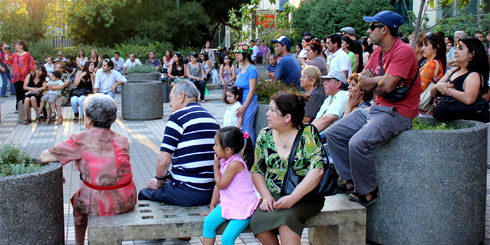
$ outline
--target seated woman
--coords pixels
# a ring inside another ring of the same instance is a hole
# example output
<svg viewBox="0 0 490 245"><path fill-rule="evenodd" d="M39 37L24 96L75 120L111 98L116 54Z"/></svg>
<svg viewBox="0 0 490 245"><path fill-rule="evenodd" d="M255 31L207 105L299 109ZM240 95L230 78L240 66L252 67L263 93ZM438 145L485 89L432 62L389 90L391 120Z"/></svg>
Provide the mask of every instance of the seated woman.
<svg viewBox="0 0 490 245"><path fill-rule="evenodd" d="M446 69L446 56L445 51L446 49L443 38L439 33L428 33L422 38L423 44L421 51L424 57L427 58L427 62L425 64L420 70L420 74L422 85L421 95L421 99L419 107L419 114L424 115L431 114L433 108L431 99L428 93L430 89L433 86L442 78ZM428 88L430 88L425 93L424 91Z"/></svg>
<svg viewBox="0 0 490 245"><path fill-rule="evenodd" d="M344 114L344 117L351 112L358 108L362 108L371 106L371 101L373 97L373 95L374 94L363 91L357 86L359 81L358 80L358 73L353 73L348 79L349 84L348 88L349 92L348 96L349 96Z"/></svg>
<svg viewBox="0 0 490 245"><path fill-rule="evenodd" d="M39 117L40 113L38 107L40 104L40 100L43 95L42 91L43 92L46 88L46 83L47 72L44 66L40 65L36 65L35 75L29 74L27 75L25 80L23 84L23 89L26 91L24 101L24 126L30 123L29 119L31 111L30 110L31 106L35 111L36 115L36 119L39 123Z"/></svg>
<svg viewBox="0 0 490 245"><path fill-rule="evenodd" d="M136 188L132 178L131 165L129 159L129 146L127 138L110 130L111 124L115 121L117 114L117 107L115 102L110 96L102 94L96 94L87 97L84 103L86 115L83 122L88 130L73 134L68 140L42 152L40 158L41 162L60 161L63 165L74 160L83 180L80 190L75 193L71 200L73 211L75 227L75 236L76 244L83 244L88 220L88 216L107 216L127 212L133 209L136 203Z"/></svg>
<svg viewBox="0 0 490 245"><path fill-rule="evenodd" d="M228 55L224 56L223 64L220 65L219 73L220 75L220 79L221 85L225 91L229 87L234 85L234 83L236 76L236 68L231 59L231 55Z"/></svg>
<svg viewBox="0 0 490 245"><path fill-rule="evenodd" d="M84 64L83 70L77 72L74 83L75 88L70 92L71 97L70 101L74 114L74 122L78 122L79 115L81 115L82 121L84 116L83 103L85 99L92 91L95 80L95 67L93 62L89 61ZM80 114L79 113L78 107L80 107Z"/></svg>
<svg viewBox="0 0 490 245"><path fill-rule="evenodd" d="M324 101L326 96L320 85L321 81L320 78L321 72L319 68L311 65L307 65L302 72L302 76L300 79L300 83L301 87L305 90L305 94L310 96L310 99L306 103L304 108L305 112L305 117L304 115L303 123L311 123L314 119Z"/></svg>
<svg viewBox="0 0 490 245"><path fill-rule="evenodd" d="M442 78L430 91L432 97L442 96L441 100L437 103L434 109L434 118L443 121L461 119L474 120L488 122L488 103L481 97L488 92L489 64L486 52L481 41L473 37L469 37L460 40L457 44L457 48L454 53L454 61L457 67L446 74ZM483 106L480 108L475 108L479 105Z"/></svg>
<svg viewBox="0 0 490 245"><path fill-rule="evenodd" d="M179 51L173 55L173 62L169 65L168 70L168 76L171 82L170 83L170 87L172 88L175 84L177 82L181 79L185 79L185 66L182 55Z"/></svg>
<svg viewBox="0 0 490 245"><path fill-rule="evenodd" d="M255 162L251 171L254 184L259 193L262 201L252 216L250 226L253 233L262 244L279 244L277 237L277 231L282 242L286 241L290 244L300 244L301 235L305 225L305 221L321 211L324 203L324 198L312 199L301 199L317 186L323 175L323 156L320 137L313 125L302 125L304 114L304 106L307 96L299 95L289 92L280 92L272 97L267 114L268 127L261 130L257 140L255 152ZM290 195L280 196L281 190L286 172L289 157L294 157L295 161L293 168L296 173L304 178ZM295 138L300 127L304 127L295 155L289 156Z"/></svg>

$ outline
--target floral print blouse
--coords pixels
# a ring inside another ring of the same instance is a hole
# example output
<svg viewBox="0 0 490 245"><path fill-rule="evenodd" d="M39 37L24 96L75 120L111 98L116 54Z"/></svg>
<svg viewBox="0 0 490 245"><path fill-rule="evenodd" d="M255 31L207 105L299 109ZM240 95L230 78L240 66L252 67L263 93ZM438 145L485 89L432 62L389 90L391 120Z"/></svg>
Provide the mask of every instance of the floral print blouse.
<svg viewBox="0 0 490 245"><path fill-rule="evenodd" d="M285 159L281 159L277 151L277 149L272 136L272 129L268 128L263 128L259 134L255 150L255 162L251 170L252 173L257 173L263 175L265 178L268 189L273 193L280 194L284 178L288 168L288 162L289 156ZM302 125L305 127L298 144L292 168L298 176L306 176L309 170L314 169L319 169L323 168L323 161L322 144L319 133L314 129L312 125Z"/></svg>

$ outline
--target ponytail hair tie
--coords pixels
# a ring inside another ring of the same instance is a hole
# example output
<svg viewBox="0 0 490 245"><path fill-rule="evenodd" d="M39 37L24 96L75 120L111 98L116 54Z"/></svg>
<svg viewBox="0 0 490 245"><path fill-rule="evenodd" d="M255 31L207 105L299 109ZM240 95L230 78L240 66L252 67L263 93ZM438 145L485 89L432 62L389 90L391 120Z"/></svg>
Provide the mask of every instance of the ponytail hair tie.
<svg viewBox="0 0 490 245"><path fill-rule="evenodd" d="M248 139L249 137L249 133L248 132L244 132L243 137L244 139Z"/></svg>

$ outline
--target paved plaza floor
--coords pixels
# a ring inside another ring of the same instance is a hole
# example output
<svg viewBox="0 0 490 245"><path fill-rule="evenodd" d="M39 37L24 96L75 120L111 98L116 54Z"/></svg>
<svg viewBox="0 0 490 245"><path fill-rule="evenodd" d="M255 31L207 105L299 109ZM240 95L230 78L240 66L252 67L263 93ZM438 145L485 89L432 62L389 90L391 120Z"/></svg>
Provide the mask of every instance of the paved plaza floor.
<svg viewBox="0 0 490 245"><path fill-rule="evenodd" d="M82 122L73 123L73 113L71 107L64 107L62 111L64 119L63 125L40 125L34 122L28 125L18 124L17 120L18 114L15 114L15 95L7 98L0 98L1 111L0 134L0 144L10 142L19 144L34 157L38 158L42 151L68 139L71 134L81 131L86 130ZM155 175L155 165L166 122L171 112L167 102L164 106L164 117L158 120L140 121L131 121L123 120L121 116L121 102L120 95L116 95L116 101L118 105L118 118L112 126L113 130L127 137L130 144L130 155L134 181L138 190L146 187L147 181ZM74 244L74 233L72 209L69 199L80 186L79 174L74 164L70 163L63 167L66 180L64 185L65 237L66 244ZM221 90L211 90L206 103L201 104L222 124L225 106L221 99ZM194 237L189 241L183 241L176 239L169 239L165 241L126 241L122 244L202 244L202 237ZM487 208L485 244L490 244L490 215L488 214L490 199L487 187ZM236 244L258 244L257 240L249 233L241 234ZM302 238L302 244L308 244L306 229ZM217 237L218 244L220 244L220 236Z"/></svg>

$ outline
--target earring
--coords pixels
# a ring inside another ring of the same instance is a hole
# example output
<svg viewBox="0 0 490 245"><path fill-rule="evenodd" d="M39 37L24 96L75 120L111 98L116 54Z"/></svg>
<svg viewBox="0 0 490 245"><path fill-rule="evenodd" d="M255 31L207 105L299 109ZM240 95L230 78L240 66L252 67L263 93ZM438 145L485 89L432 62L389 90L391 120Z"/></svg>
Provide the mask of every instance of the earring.
<svg viewBox="0 0 490 245"><path fill-rule="evenodd" d="M285 122L285 126L288 126L288 124L289 123Z"/></svg>
<svg viewBox="0 0 490 245"><path fill-rule="evenodd" d="M311 86L315 85L313 84L315 83L311 83Z"/></svg>

